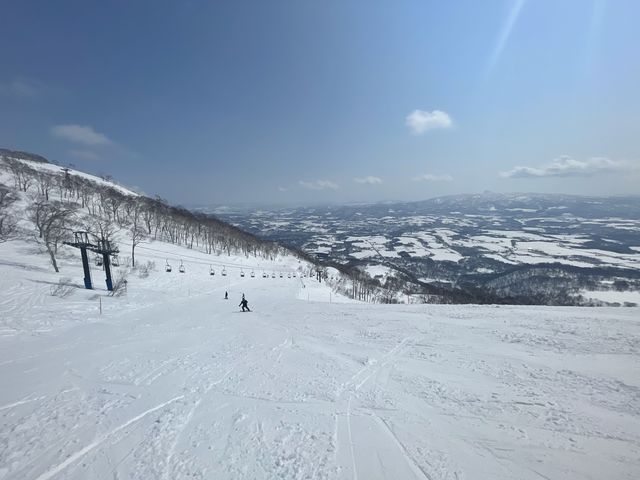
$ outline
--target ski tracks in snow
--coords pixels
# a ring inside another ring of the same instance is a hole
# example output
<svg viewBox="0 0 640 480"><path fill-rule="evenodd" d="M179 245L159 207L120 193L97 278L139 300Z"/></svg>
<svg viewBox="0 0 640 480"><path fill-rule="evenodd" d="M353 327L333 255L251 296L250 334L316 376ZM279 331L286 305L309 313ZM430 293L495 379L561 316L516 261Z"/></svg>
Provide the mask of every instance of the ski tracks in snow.
<svg viewBox="0 0 640 480"><path fill-rule="evenodd" d="M186 479L278 478L285 480L372 480L376 479L457 480L466 476L485 479L588 478L637 478L638 387L632 372L637 371L638 322L626 312L613 329L610 321L572 311L406 306L334 305L280 301L269 287L250 295L263 312L245 316L220 313L227 306L208 297L156 305L148 310L69 330L63 335L26 336L0 364L7 385L0 406L0 479ZM569 350L556 352L558 334Z"/></svg>
<svg viewBox="0 0 640 480"><path fill-rule="evenodd" d="M334 436L336 444L336 462L340 465L342 470L351 471L352 479L397 478L413 478L421 480L432 480L429 476L418 466L397 436L389 426L387 422L370 409L359 407L354 408L353 404L358 400L358 393L371 379L378 376L383 369L392 365L412 337L405 337L379 359L369 360L367 364L336 390L336 399L338 410L335 415L335 427Z"/></svg>
<svg viewBox="0 0 640 480"><path fill-rule="evenodd" d="M284 351L292 346L292 338L288 336L272 347L267 344L262 355L255 355L256 344L243 344L237 340L223 351L218 361L232 360L228 369L215 381L209 382L210 369L196 360L192 366L195 370L190 377L191 386L187 388L181 400L176 402L159 417L145 434L144 439L128 455L134 454L134 466L129 476L137 479L156 478L165 480L198 476L203 469L194 453L188 448L178 449L183 434L193 420L201 404L214 404L206 412L206 418L217 417L216 412L230 408L230 403L222 400L234 396L231 392L238 388L242 379L249 375L255 375L267 366L279 363ZM161 363L136 383L144 382L167 373L166 366L171 365L175 367L184 363L169 359ZM189 436L184 438L185 445L199 445L199 427L194 431L189 431ZM234 424L241 421L247 416L237 409ZM249 356L250 361L243 357L251 351L254 356ZM250 398L239 393L238 398ZM217 394L213 396L215 386Z"/></svg>
<svg viewBox="0 0 640 480"><path fill-rule="evenodd" d="M370 413L380 427L382 431L386 433L391 441L397 448L409 467L411 468L416 479L433 480L431 476L430 476L419 467L412 458L404 445L400 441L387 422L374 412L370 410Z"/></svg>
<svg viewBox="0 0 640 480"><path fill-rule="evenodd" d="M184 395L180 395L153 407L130 419L116 428L106 433L101 435L88 445L71 455L63 462L51 468L36 478L36 480L48 480L52 478L69 466L99 446L107 440L134 423L148 415L161 409L172 403L184 398Z"/></svg>

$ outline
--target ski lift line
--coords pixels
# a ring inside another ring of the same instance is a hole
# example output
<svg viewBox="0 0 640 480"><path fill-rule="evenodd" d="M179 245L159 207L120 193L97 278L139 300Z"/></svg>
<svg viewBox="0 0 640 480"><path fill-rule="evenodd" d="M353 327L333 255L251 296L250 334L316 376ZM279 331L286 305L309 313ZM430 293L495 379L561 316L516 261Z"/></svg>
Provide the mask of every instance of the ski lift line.
<svg viewBox="0 0 640 480"><path fill-rule="evenodd" d="M224 262L216 261L211 261L209 262L197 260L188 260L187 263L192 264L196 264L208 266L215 265L213 266L223 267L227 266L227 267L241 270L249 267L246 265L241 265L233 263ZM180 258L185 256L173 255ZM280 269L278 270L288 271L288 269ZM165 255L171 255L173 254L167 253Z"/></svg>
<svg viewBox="0 0 640 480"><path fill-rule="evenodd" d="M214 265L223 267L228 266L232 268L251 268L259 270L265 268L262 266L247 264L239 264L231 262L215 261L206 261L200 258L188 255L182 255L142 246L137 246L137 249L142 249L158 253L161 253L168 256L172 256L176 259L188 258L193 260L189 260L188 263L207 265ZM283 271L287 271L295 272L295 270L287 269L278 269Z"/></svg>
<svg viewBox="0 0 640 480"><path fill-rule="evenodd" d="M211 260L207 261L195 256L187 255L181 255L147 247L140 246L139 248L171 256L181 260L186 257L192 259L188 263L204 265L215 265L221 267L229 266L231 268L238 268L242 270L244 268L255 270L259 270L264 269L264 265L259 266L248 264L240 264L232 262L227 262L216 260ZM278 271L291 274L295 277L297 270L288 268L279 268Z"/></svg>
<svg viewBox="0 0 640 480"><path fill-rule="evenodd" d="M240 264L232 262L228 262L212 260L204 260L200 257L196 257L192 255L184 254L177 254L161 250L143 246L138 246L137 248L165 254L173 256L177 258L188 258L196 260L200 262L204 261L204 263L209 264L215 264L221 266L227 265L233 267L240 267L258 269L263 269L265 266L261 266L252 264ZM295 272L296 270L286 268L282 268L278 270Z"/></svg>
<svg viewBox="0 0 640 480"><path fill-rule="evenodd" d="M182 254L177 254L147 247L139 246L137 248L151 251L175 257L177 259L184 258L188 258L196 260L196 261L191 260L190 263L197 263L209 265L215 265L222 266L226 265L231 267L244 268L251 268L253 265L243 264L239 264L232 262L225 262L221 261L211 260L206 261L201 258L193 256ZM254 265L253 268L262 268Z"/></svg>

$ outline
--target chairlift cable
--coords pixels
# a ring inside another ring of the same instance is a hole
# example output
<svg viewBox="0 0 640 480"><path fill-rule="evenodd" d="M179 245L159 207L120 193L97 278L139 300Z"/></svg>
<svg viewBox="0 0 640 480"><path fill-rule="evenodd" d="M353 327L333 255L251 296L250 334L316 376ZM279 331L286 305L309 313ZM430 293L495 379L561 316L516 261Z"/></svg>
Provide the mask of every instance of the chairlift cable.
<svg viewBox="0 0 640 480"><path fill-rule="evenodd" d="M201 258L185 254L177 254L140 245L135 248L158 253L162 253L162 254L175 257L175 259L190 258L189 263L205 265L228 266L235 268L244 268L260 269L265 268L254 264L239 264L231 262L225 262L213 260L206 261ZM286 271L296 272L292 269L283 269Z"/></svg>

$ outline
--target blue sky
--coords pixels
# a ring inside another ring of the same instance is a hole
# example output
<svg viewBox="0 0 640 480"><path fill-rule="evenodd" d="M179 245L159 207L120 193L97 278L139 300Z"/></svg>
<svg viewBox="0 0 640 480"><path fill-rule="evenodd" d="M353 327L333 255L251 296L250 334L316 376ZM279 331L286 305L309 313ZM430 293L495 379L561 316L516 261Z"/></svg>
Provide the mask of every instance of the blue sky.
<svg viewBox="0 0 640 480"><path fill-rule="evenodd" d="M3 1L0 41L0 147L28 150L91 172L111 174L122 182L181 204L336 202L423 199L444 194L480 192L485 190L601 194L640 194L640 28L640 2L633 0L534 0L378 1L374 0L282 1L47 1Z"/></svg>

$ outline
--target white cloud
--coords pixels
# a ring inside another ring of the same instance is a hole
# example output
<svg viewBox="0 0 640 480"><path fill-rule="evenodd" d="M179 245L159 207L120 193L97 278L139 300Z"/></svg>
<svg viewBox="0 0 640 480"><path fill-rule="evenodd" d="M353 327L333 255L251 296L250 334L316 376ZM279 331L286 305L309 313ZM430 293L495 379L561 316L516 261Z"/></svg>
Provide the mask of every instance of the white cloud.
<svg viewBox="0 0 640 480"><path fill-rule="evenodd" d="M339 188L337 184L327 180L318 180L310 182L304 181L299 181L299 185L304 188L312 190L323 190L327 189L336 190Z"/></svg>
<svg viewBox="0 0 640 480"><path fill-rule="evenodd" d="M69 154L74 157L81 160L96 161L100 160L99 155L92 151L79 149L77 150L69 150Z"/></svg>
<svg viewBox="0 0 640 480"><path fill-rule="evenodd" d="M383 182L381 178L374 176L368 176L364 177L354 178L354 181L359 184L364 184L371 185L382 184Z"/></svg>
<svg viewBox="0 0 640 480"><path fill-rule="evenodd" d="M601 173L611 173L629 171L638 168L638 166L625 161L618 161L603 157L596 157L585 160L577 160L567 156L563 156L553 160L550 163L536 167L522 166L518 166L506 172L500 172L500 176L504 178L529 178L552 177L565 177L590 176Z"/></svg>
<svg viewBox="0 0 640 480"><path fill-rule="evenodd" d="M449 115L443 111L437 110L431 111L415 110L406 117L405 122L413 134L420 135L429 130L438 129L445 129L453 126L453 122Z"/></svg>
<svg viewBox="0 0 640 480"><path fill-rule="evenodd" d="M440 175L428 174L425 174L414 177L412 180L415 181L428 181L432 182L447 181L452 181L453 179L452 175L446 174Z"/></svg>
<svg viewBox="0 0 640 480"><path fill-rule="evenodd" d="M288 191L287 188L280 186L277 188L279 192L286 192Z"/></svg>
<svg viewBox="0 0 640 480"><path fill-rule="evenodd" d="M17 79L9 82L0 83L0 95L12 97L20 97L33 98L39 95L43 89L43 85L36 81L23 79Z"/></svg>
<svg viewBox="0 0 640 480"><path fill-rule="evenodd" d="M105 135L95 131L92 127L70 124L68 125L56 125L51 128L51 132L53 136L73 142L93 146L113 145L114 142Z"/></svg>

